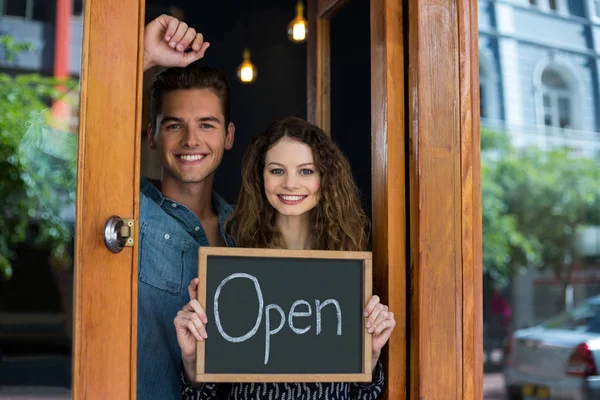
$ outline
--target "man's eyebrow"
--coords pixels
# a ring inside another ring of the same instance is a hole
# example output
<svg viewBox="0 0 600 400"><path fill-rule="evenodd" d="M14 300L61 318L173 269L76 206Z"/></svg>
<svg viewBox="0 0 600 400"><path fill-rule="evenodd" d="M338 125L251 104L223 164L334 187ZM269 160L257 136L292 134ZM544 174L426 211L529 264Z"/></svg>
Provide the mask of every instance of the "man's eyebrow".
<svg viewBox="0 0 600 400"><path fill-rule="evenodd" d="M176 117L172 116L164 116L162 120L161 121L161 125L162 125L169 122L179 122L179 123L183 122L183 119L181 118Z"/></svg>
<svg viewBox="0 0 600 400"><path fill-rule="evenodd" d="M164 116L161 122L161 125L166 123L171 122L183 123L185 119L173 116ZM214 116L209 116L207 117L202 117L197 119L198 122L214 122L219 124L221 123L220 119Z"/></svg>
<svg viewBox="0 0 600 400"><path fill-rule="evenodd" d="M209 116L207 117L203 117L198 119L199 122L210 122L221 123L221 120L218 118L214 116Z"/></svg>

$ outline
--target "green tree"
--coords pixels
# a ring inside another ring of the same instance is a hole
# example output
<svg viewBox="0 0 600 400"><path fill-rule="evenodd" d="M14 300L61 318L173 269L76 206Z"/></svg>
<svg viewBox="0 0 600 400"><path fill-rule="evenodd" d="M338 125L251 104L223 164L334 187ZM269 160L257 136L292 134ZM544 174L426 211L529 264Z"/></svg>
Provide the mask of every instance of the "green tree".
<svg viewBox="0 0 600 400"><path fill-rule="evenodd" d="M26 241L50 252L52 265L69 265L67 249L72 236L71 230L63 221L60 214L65 207L73 203L76 171L75 160L76 136L54 131L46 125L47 111L52 102L64 96L64 90L75 89L77 82L72 79L60 80L35 74L24 74L13 76L0 72L0 194L0 276L10 277L12 273L12 262L16 246ZM30 44L16 43L11 37L4 35L0 37L1 53L6 61L13 61L20 52L31 49Z"/></svg>
<svg viewBox="0 0 600 400"><path fill-rule="evenodd" d="M515 272L531 263L537 263L539 259L539 252L534 241L525 235L519 228L517 216L509 211L509 205L507 201L507 188L497 179L500 168L507 154L513 153L508 134L483 129L481 133L481 171L482 193L482 221L483 271L487 274L497 283L503 286L507 285Z"/></svg>
<svg viewBox="0 0 600 400"><path fill-rule="evenodd" d="M581 230L588 225L600 225L600 165L597 160L576 155L568 148L540 149L532 147L515 148L506 140L498 142L499 138L506 134L485 133L482 137L482 181L484 266L491 275L507 280L520 268L527 266L549 269L563 282L564 290L570 281L573 267L583 267L578 241ZM484 143L493 145L484 149Z"/></svg>

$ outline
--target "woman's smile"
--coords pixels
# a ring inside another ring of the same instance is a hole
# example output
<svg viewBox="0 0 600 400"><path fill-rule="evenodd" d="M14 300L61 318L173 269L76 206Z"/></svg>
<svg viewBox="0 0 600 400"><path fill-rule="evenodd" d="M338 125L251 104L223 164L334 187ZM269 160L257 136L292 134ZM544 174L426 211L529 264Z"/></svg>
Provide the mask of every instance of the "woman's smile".
<svg viewBox="0 0 600 400"><path fill-rule="evenodd" d="M293 205L301 203L307 196L308 195L287 195L279 194L278 197L282 203L286 204L287 205Z"/></svg>

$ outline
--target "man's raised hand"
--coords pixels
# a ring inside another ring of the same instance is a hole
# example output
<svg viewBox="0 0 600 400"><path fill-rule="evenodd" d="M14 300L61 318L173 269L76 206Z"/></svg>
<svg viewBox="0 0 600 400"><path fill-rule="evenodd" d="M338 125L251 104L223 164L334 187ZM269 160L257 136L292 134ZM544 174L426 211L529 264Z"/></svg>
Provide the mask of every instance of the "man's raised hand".
<svg viewBox="0 0 600 400"><path fill-rule="evenodd" d="M203 35L187 25L186 23L168 15L161 15L146 26L144 32L144 71L154 66L171 67L184 67L195 61L203 58L205 52L210 44L204 41Z"/></svg>

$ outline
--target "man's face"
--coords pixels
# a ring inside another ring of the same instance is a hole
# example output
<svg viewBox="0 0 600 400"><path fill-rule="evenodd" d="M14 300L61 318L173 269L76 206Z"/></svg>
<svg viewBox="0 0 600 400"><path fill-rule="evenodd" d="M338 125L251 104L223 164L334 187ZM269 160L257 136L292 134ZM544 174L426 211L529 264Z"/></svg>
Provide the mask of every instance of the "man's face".
<svg viewBox="0 0 600 400"><path fill-rule="evenodd" d="M225 149L229 150L233 146L234 128L232 123L225 127L223 112L218 96L211 89L186 89L167 92L163 94L162 108L157 115L156 126L158 132L148 131L148 136L150 147L159 151L163 170L163 180L172 179L182 183L198 183L213 175L220 164Z"/></svg>

